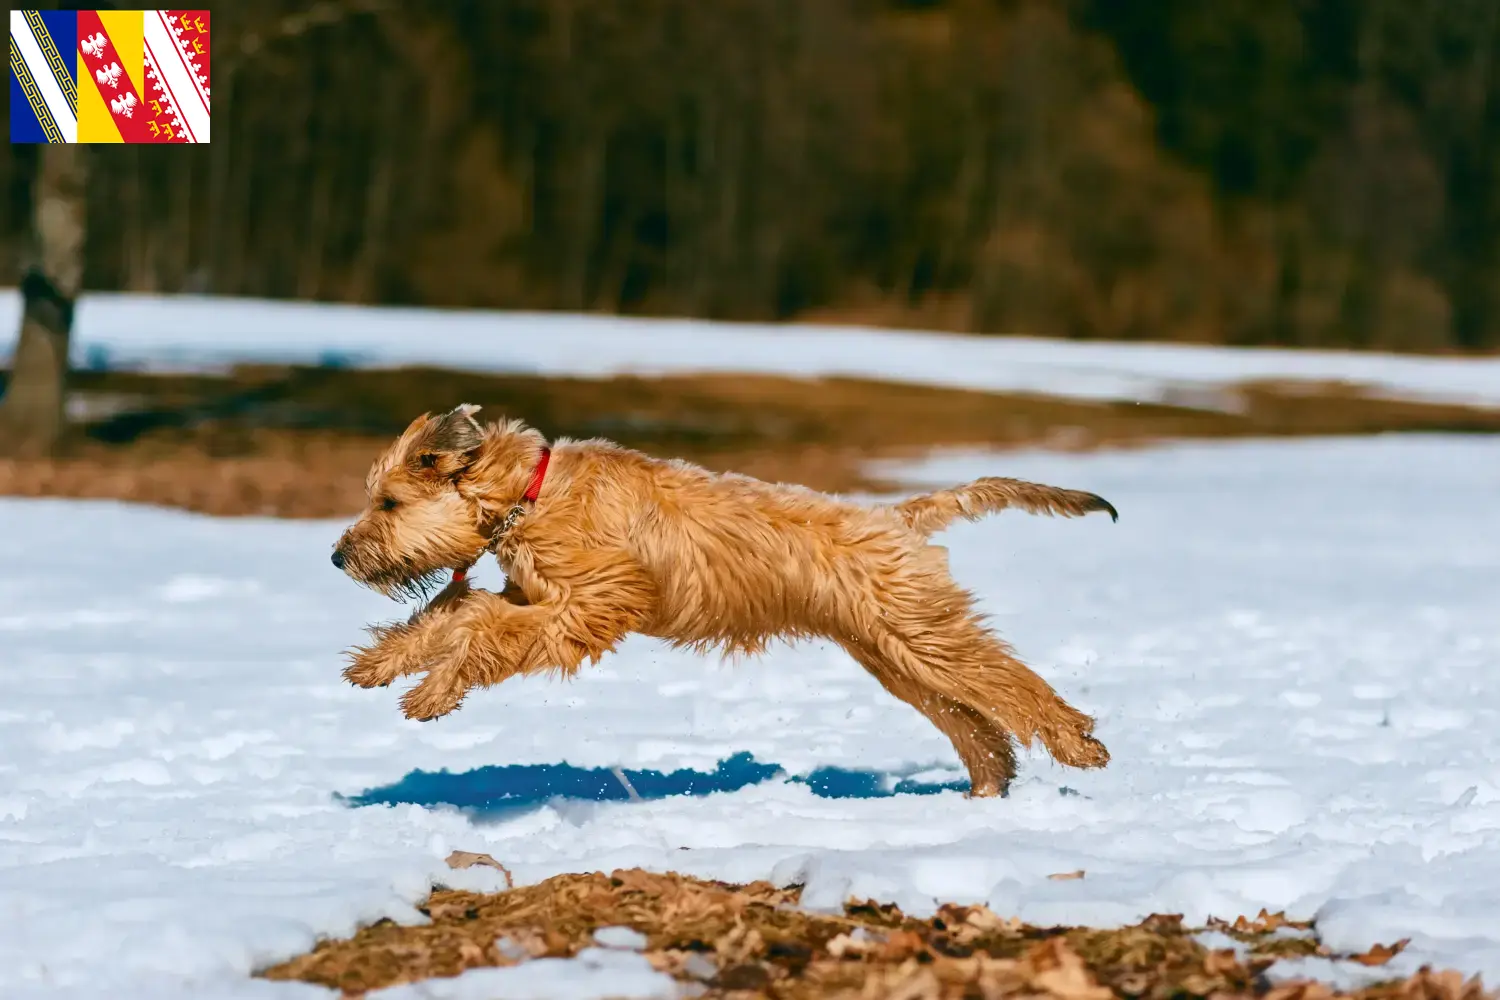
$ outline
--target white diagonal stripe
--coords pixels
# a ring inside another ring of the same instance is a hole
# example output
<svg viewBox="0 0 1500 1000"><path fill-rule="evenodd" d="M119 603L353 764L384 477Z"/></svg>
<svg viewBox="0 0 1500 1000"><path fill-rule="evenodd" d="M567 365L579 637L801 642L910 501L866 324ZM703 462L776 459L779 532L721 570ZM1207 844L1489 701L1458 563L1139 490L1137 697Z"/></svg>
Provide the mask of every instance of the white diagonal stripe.
<svg viewBox="0 0 1500 1000"><path fill-rule="evenodd" d="M176 37L166 20L166 11L146 11L144 15L144 43L152 54L163 83L169 92L177 112L186 126L190 142L205 143L209 141L209 111L176 43Z"/></svg>
<svg viewBox="0 0 1500 1000"><path fill-rule="evenodd" d="M36 38L26 20L22 11L11 9L9 23L11 41L33 77L38 90L62 133L65 142L77 143L77 123L76 112L68 103Z"/></svg>
<svg viewBox="0 0 1500 1000"><path fill-rule="evenodd" d="M206 109L211 107L209 94L204 82L200 80L197 72L192 65L194 54L189 50L185 50L182 45L178 45L176 50L180 55L184 64L184 69L193 85L194 90ZM161 16L165 19L167 12L162 11ZM182 21L183 26L188 22L185 17ZM169 30L171 25L169 20L167 26Z"/></svg>

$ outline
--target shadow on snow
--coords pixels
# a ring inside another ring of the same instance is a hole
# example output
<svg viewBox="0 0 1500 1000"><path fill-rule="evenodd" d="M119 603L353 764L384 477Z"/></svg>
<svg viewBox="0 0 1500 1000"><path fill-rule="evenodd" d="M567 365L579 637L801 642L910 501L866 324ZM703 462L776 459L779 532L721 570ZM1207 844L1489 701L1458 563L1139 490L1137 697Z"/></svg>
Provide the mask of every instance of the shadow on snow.
<svg viewBox="0 0 1500 1000"><path fill-rule="evenodd" d="M394 783L341 799L352 806L408 804L455 807L478 819L500 819L559 800L594 802L630 801L633 797L647 801L679 796L699 796L732 791L774 780L805 784L817 797L859 799L968 790L968 781L929 782L893 773L825 767L800 776L788 776L779 765L758 762L750 753L740 753L720 761L712 771L682 769L666 773L662 771L579 767L564 763L533 765L487 766L460 773L413 771Z"/></svg>

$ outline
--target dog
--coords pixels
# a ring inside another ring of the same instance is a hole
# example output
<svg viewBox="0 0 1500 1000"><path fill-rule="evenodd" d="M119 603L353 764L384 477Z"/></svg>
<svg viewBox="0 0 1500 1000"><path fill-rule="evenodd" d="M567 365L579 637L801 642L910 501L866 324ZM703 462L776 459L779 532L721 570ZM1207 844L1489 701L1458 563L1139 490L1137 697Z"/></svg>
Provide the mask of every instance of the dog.
<svg viewBox="0 0 1500 1000"><path fill-rule="evenodd" d="M991 477L888 504L861 505L800 487L717 473L677 460L660 460L604 440L548 442L518 419L481 425L466 403L445 414L418 417L374 463L367 476L368 507L336 542L332 563L355 580L390 597L425 597L451 572L453 579L407 621L372 627L372 645L352 648L345 678L362 688L384 686L405 675L427 673L400 701L407 718L429 721L455 710L471 688L493 686L513 676L554 670L568 677L636 632L682 647L733 654L758 654L774 639L824 638L838 644L897 698L917 709L947 737L969 773L972 797L1003 795L1016 772L1015 745L1040 741L1057 762L1084 769L1106 766L1109 752L1093 735L1094 719L1068 704L982 623L970 596L950 576L946 550L928 539L953 522L1013 508L1036 514L1072 516L1118 511L1096 494ZM466 572L487 551L494 554L508 581L499 593L470 587Z"/></svg>

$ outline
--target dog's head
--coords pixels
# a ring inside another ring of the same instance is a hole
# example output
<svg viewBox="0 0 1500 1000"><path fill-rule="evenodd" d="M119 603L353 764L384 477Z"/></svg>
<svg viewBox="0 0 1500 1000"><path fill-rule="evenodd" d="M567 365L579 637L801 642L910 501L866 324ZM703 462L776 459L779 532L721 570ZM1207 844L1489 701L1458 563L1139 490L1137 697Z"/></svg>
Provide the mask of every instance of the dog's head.
<svg viewBox="0 0 1500 1000"><path fill-rule="evenodd" d="M446 571L469 567L489 542L482 530L487 520L484 484L475 481L488 473L477 467L503 457L487 455L498 443L496 436L515 437L519 425L484 430L472 416L480 408L466 403L440 416L423 415L415 420L373 464L366 478L368 507L338 541L331 561L357 582L393 598L423 596Z"/></svg>

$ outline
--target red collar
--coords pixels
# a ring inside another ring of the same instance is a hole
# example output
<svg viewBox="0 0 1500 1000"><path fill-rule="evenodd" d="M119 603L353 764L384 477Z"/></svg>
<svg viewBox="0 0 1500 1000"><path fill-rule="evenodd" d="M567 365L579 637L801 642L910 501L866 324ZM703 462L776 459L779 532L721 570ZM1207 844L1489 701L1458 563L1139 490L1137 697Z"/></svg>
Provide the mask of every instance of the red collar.
<svg viewBox="0 0 1500 1000"><path fill-rule="evenodd" d="M531 479L522 497L521 503L512 508L507 517L507 522L511 523L537 501L541 490L550 461L551 448L544 446L541 451L538 462ZM466 579L468 567L454 571L453 582L460 582Z"/></svg>
<svg viewBox="0 0 1500 1000"><path fill-rule="evenodd" d="M527 504L535 503L539 495L550 460L551 448L544 446L541 451L539 459L531 480L523 495L523 499Z"/></svg>

